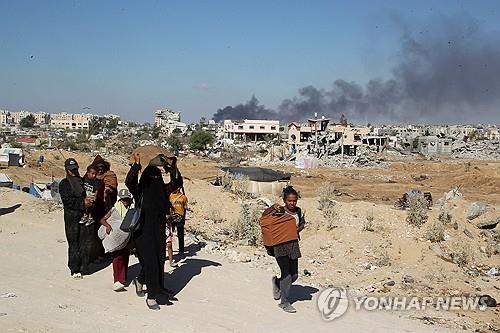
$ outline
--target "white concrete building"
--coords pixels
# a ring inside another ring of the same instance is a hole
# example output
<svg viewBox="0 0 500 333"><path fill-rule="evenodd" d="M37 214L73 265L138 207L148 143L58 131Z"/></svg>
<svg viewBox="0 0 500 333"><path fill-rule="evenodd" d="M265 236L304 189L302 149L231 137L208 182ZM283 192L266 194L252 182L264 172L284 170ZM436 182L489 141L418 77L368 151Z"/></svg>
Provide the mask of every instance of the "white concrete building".
<svg viewBox="0 0 500 333"><path fill-rule="evenodd" d="M244 120L240 121L226 120L224 122L224 138L236 140L249 141L260 141L264 140L266 136L277 137L279 134L280 125L278 120Z"/></svg>
<svg viewBox="0 0 500 333"><path fill-rule="evenodd" d="M13 121L9 111L5 110L0 110L0 126L6 126L10 125Z"/></svg>
<svg viewBox="0 0 500 333"><path fill-rule="evenodd" d="M48 124L50 119L50 115L48 113L44 112L32 112L21 110L23 111L15 112L10 112L10 116L12 120L12 123L19 125L22 119L26 118L27 116L32 115L35 119L35 125L44 125Z"/></svg>
<svg viewBox="0 0 500 333"><path fill-rule="evenodd" d="M64 112L56 114L52 114L50 118L50 125L53 127L68 129L89 129L90 121L95 117L91 114L71 114Z"/></svg>

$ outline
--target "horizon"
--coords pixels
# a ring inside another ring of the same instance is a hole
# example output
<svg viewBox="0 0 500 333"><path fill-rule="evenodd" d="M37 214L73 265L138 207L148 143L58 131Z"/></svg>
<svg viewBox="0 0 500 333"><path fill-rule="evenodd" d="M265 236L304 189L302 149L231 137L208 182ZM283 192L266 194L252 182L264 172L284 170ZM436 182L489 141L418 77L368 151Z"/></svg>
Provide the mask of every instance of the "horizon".
<svg viewBox="0 0 500 333"><path fill-rule="evenodd" d="M496 1L465 2L452 0L439 2L425 1L417 4L392 1L334 3L320 0L311 4L279 1L273 2L234 3L225 1L187 3L177 2L82 2L32 1L0 2L0 61L4 66L0 80L0 109L11 111L117 114L127 121L152 122L154 111L167 108L181 113L183 122L196 123L202 116L210 120L221 109L220 116L247 114L274 115L284 122L295 116L308 116L314 110L336 121L343 112L353 123L442 124L499 124L500 117L500 48L495 41L500 40L500 11ZM253 95L259 100L253 107L247 107ZM419 54L407 46L418 46Z"/></svg>

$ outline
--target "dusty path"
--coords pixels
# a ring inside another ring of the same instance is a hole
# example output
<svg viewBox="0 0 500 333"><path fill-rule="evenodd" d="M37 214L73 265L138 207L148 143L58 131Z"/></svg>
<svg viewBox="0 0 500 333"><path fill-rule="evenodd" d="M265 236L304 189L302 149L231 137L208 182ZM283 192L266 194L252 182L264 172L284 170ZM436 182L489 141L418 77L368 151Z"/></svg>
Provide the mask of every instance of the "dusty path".
<svg viewBox="0 0 500 333"><path fill-rule="evenodd" d="M407 332L450 332L438 327L425 325L419 322L400 318L396 315L385 313L349 313L340 319L327 323L321 321L311 294L314 288L298 285L293 288L298 314L286 314L278 308L270 293L270 273L241 264L227 263L223 259L192 251L180 267L166 276L169 287L177 291L178 301L170 306L163 306L160 312L147 311L144 299L137 298L131 287L127 292L116 293L111 290L112 279L110 266L80 281L70 279L66 266L66 246L60 211L47 213L45 208L30 199L23 206L14 212L0 217L0 294L13 293L15 297L0 297L0 332L232 332ZM6 207L20 200L0 193L0 206ZM131 273L135 275L138 267L133 259Z"/></svg>

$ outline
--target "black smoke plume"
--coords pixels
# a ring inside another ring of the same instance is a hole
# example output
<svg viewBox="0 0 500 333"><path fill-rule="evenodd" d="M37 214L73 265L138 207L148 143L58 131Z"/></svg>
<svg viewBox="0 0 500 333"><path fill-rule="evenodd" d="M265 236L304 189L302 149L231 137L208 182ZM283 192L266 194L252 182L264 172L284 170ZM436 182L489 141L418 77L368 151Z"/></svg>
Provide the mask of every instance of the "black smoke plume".
<svg viewBox="0 0 500 333"><path fill-rule="evenodd" d="M442 18L417 31L402 28L400 49L389 79L372 79L363 85L341 79L335 80L330 88L322 90L310 85L299 90L298 96L283 100L276 112L259 105L255 97L245 104L219 109L213 117L217 121L224 119L262 119L277 118L283 121L299 121L312 117L315 113L338 120L343 113L352 122L408 122L429 123L500 122L500 32L491 33L485 32L476 20L466 16Z"/></svg>

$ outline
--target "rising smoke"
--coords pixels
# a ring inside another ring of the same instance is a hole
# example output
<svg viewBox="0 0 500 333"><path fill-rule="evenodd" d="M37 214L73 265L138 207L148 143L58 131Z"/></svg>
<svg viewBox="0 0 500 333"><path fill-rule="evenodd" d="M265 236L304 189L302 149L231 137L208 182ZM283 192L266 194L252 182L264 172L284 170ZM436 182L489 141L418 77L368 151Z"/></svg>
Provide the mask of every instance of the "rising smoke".
<svg viewBox="0 0 500 333"><path fill-rule="evenodd" d="M299 90L298 96L283 100L276 111L270 110L259 104L255 96L248 102L234 107L230 106L218 110L212 118L217 121L228 119L279 119L283 121L302 120L312 117L316 113L338 120L342 113L351 121L366 122L387 122L392 123L409 121L423 123L500 122L500 35L485 32L475 20L469 17L460 16L451 18L442 18L418 32L402 28L400 49L389 79L372 79L364 85L340 79L335 80L329 89L320 89L310 85Z"/></svg>

